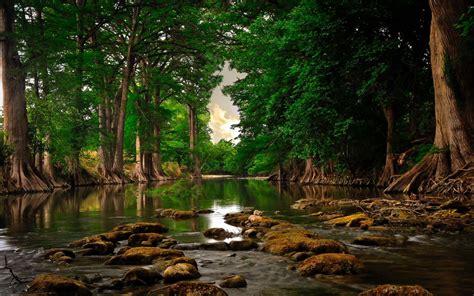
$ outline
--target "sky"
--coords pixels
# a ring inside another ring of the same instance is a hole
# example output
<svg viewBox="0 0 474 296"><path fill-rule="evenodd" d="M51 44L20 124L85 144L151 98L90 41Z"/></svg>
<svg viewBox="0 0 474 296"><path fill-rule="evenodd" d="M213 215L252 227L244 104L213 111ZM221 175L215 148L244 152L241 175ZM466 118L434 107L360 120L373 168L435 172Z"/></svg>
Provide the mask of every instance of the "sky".
<svg viewBox="0 0 474 296"><path fill-rule="evenodd" d="M222 139L231 140L235 143L239 140L235 138L239 135L238 129L231 129L232 125L238 124L240 119L237 107L232 103L230 98L222 93L222 90L224 86L233 84L237 79L245 77L244 75L228 68L230 66L226 63L220 75L223 75L223 79L220 85L214 89L208 106L210 114L210 121L209 126L212 131L211 138L212 142L217 143Z"/></svg>
<svg viewBox="0 0 474 296"><path fill-rule="evenodd" d="M241 78L245 75L239 73L234 70L229 69L228 63L226 64L221 72L223 79L220 85L213 90L209 105L208 106L210 113L210 121L209 126L212 131L211 138L212 142L217 143L222 139L231 140L235 143L239 141L237 138L239 134L238 129L232 129L232 125L239 123L239 115L237 107L233 105L229 97L224 95L222 92L224 86L233 84L237 79ZM0 78L0 107L3 106L3 91L2 82ZM0 66L0 76L2 70Z"/></svg>

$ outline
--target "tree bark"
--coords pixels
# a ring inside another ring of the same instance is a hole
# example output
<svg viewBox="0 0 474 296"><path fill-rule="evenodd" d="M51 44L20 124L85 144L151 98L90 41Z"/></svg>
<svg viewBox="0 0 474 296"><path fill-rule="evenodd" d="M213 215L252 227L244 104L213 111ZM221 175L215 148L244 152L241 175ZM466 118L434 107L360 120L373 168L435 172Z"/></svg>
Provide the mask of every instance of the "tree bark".
<svg viewBox="0 0 474 296"><path fill-rule="evenodd" d="M123 155L124 133L128 93L129 85L132 75L135 62L135 55L133 51L134 50L138 18L140 12L139 7L133 8L131 30L128 42L126 60L123 75L121 96L120 103L117 109L118 111L117 127L116 132L116 143L114 160L113 169L112 169L117 178L118 183L125 183L125 178L123 168Z"/></svg>
<svg viewBox="0 0 474 296"><path fill-rule="evenodd" d="M468 8L468 1L460 0L447 1L443 0L430 0L432 15L430 38L431 62L435 94L435 106L436 128L434 143L435 151L426 155L422 161L387 187L386 192L437 192L450 180L445 180L451 175L456 175L456 179L465 177L465 184L472 193L473 188L472 167L474 166L473 133L474 100L473 96L474 74L474 67L473 63L463 58L463 52L468 49L465 41L454 27L462 13L466 12ZM465 176L456 173L461 171L471 175Z"/></svg>
<svg viewBox="0 0 474 296"><path fill-rule="evenodd" d="M308 184L313 183L315 182L317 177L318 177L318 173L314 166L313 159L314 158L309 158L305 160L305 170L303 175L301 178L300 183L304 184Z"/></svg>
<svg viewBox="0 0 474 296"><path fill-rule="evenodd" d="M153 123L153 139L154 137L153 148L152 158L153 168L154 172L153 172L155 180L166 180L167 177L162 168L161 149L161 131L160 122L159 118L154 118ZM160 92L160 88L158 85L153 99L154 103L154 107L156 111L155 116L158 116L158 111L162 102Z"/></svg>
<svg viewBox="0 0 474 296"><path fill-rule="evenodd" d="M392 178L395 174L395 161L393 145L394 120L394 114L393 107L390 103L389 105L383 107L384 114L387 122L387 128L386 151L386 156L385 165L381 176L378 181L377 186L382 187L386 187L390 182Z"/></svg>
<svg viewBox="0 0 474 296"><path fill-rule="evenodd" d="M197 119L196 108L190 104L188 104L188 115L189 137L189 142L192 161L192 177L198 179L202 177L201 170L200 160L196 150L197 142Z"/></svg>
<svg viewBox="0 0 474 296"><path fill-rule="evenodd" d="M0 43L1 62L2 74L3 92L4 128L6 132L6 142L13 150L8 162L5 179L7 180L7 190L11 192L23 192L48 191L51 189L33 166L29 157L27 133L27 122L25 88L25 77L16 47L15 41L12 35L14 32L14 1L10 0L1 1L0 8L0 32L3 36Z"/></svg>

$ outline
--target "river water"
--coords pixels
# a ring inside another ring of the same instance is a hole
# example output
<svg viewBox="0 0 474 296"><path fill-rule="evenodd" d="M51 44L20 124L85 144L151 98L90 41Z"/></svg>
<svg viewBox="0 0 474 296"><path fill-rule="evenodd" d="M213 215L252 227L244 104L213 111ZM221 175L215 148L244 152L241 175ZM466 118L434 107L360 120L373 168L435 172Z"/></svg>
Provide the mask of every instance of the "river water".
<svg viewBox="0 0 474 296"><path fill-rule="evenodd" d="M290 206L297 200L303 198L325 199L382 197L382 193L372 189L360 189L332 186L279 186L260 180L214 179L195 183L185 181L145 186L139 185L91 187L50 193L0 197L0 295L20 294L26 287L26 283L18 283L12 279L9 269L1 269L6 258L9 266L16 275L27 282L40 272L52 272L70 276L99 273L106 279L122 276L127 266L103 266L97 257L81 257L70 266L59 266L42 260L41 253L48 248L65 246L69 242L86 236L108 231L118 224L141 221L158 221L170 227L170 235L181 243L214 241L204 237L201 232L212 227L221 227L237 233L239 229L224 223L223 217L226 213L235 212L247 207L263 210L265 215L303 225L328 238L336 239L348 244L350 252L362 260L366 267L366 272L360 275L310 278L304 278L288 268L290 260L256 251L235 252L199 251L185 251L186 255L195 258L198 263L202 281L213 282L229 274L240 274L247 278L248 287L244 289L225 289L231 295L356 295L361 291L379 284L420 284L436 295L474 295L474 238L467 234L426 234L412 230L401 230L391 234L404 238L407 242L399 247L363 247L349 244L356 235L371 233L360 229L334 228L316 221L310 215L310 211L292 210ZM186 220L175 220L167 218L152 218L159 208L192 209L211 209L215 212ZM134 289L126 292L130 295L144 295L146 290Z"/></svg>

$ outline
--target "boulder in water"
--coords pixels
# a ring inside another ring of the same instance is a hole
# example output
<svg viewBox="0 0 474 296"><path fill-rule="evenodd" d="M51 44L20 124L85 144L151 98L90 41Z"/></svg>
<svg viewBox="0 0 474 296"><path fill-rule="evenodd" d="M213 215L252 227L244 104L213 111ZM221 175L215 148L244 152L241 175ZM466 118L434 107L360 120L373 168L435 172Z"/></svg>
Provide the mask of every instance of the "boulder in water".
<svg viewBox="0 0 474 296"><path fill-rule="evenodd" d="M86 286L83 282L65 277L53 274L40 274L31 282L30 286L27 291L27 294L34 295L60 295L83 296L89 296L93 294Z"/></svg>
<svg viewBox="0 0 474 296"><path fill-rule="evenodd" d="M361 296L432 296L434 295L422 287L417 285L413 286L408 286L392 285L386 284L388 285L381 285L369 290L363 292L358 295Z"/></svg>
<svg viewBox="0 0 474 296"><path fill-rule="evenodd" d="M313 256L306 259L296 267L299 273L304 276L313 276L318 274L331 275L335 275L356 274L362 272L364 267L362 263L354 256L349 254L331 253L322 254Z"/></svg>

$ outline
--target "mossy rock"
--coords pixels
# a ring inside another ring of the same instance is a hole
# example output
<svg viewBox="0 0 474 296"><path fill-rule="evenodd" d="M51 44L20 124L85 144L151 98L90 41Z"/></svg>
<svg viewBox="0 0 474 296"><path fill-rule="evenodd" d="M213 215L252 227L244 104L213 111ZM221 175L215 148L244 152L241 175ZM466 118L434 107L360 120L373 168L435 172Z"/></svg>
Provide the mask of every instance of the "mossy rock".
<svg viewBox="0 0 474 296"><path fill-rule="evenodd" d="M373 219L369 218L365 213L358 213L354 214L338 218L332 219L326 222L326 223L331 224L337 226L356 227L360 227L362 225L371 226L373 223Z"/></svg>
<svg viewBox="0 0 474 296"><path fill-rule="evenodd" d="M172 259L158 259L153 262L153 267L151 268L162 273L167 267L175 265L179 263L187 263L192 265L196 267L197 268L198 267L196 262L195 259L185 256L181 257L180 257Z"/></svg>
<svg viewBox="0 0 474 296"><path fill-rule="evenodd" d="M178 263L176 264L168 267L164 270L163 275L163 276L165 283L173 283L179 281L186 280L190 280L198 278L201 276L196 266L193 265L188 263Z"/></svg>
<svg viewBox="0 0 474 296"><path fill-rule="evenodd" d="M222 228L210 228L203 232L203 235L208 238L214 238L212 239L222 240L226 238L229 238L234 236L234 234L229 232Z"/></svg>
<svg viewBox="0 0 474 296"><path fill-rule="evenodd" d="M185 256L182 251L176 250L164 249L156 247L136 247L125 251L123 254L114 256L104 263L107 265L138 265L151 264L154 260L161 259L171 259Z"/></svg>
<svg viewBox="0 0 474 296"><path fill-rule="evenodd" d="M153 290L148 293L148 296L174 296L178 295L195 296L226 296L228 295L225 291L214 285L205 283L193 282L183 282L163 287Z"/></svg>
<svg viewBox="0 0 474 296"><path fill-rule="evenodd" d="M27 291L27 294L34 295L42 295L75 296L88 296L93 294L86 286L83 282L75 280L65 277L53 274L40 274L31 282L30 286Z"/></svg>
<svg viewBox="0 0 474 296"><path fill-rule="evenodd" d="M353 241L354 244L369 246L391 246L396 245L398 244L398 240L396 238L377 235L363 235L355 238Z"/></svg>
<svg viewBox="0 0 474 296"><path fill-rule="evenodd" d="M386 285L381 285L369 290L363 292L358 295L361 296L432 296L434 295L422 287L417 285L411 286L390 285Z"/></svg>
<svg viewBox="0 0 474 296"><path fill-rule="evenodd" d="M137 267L126 272L120 280L124 286L144 286L151 285L157 283L163 279L160 273L152 269L148 269Z"/></svg>
<svg viewBox="0 0 474 296"><path fill-rule="evenodd" d="M247 286L247 282L245 278L239 275L234 275L226 277L225 277L219 282L219 286L225 288L243 288Z"/></svg>
<svg viewBox="0 0 474 296"><path fill-rule="evenodd" d="M349 254L333 253L327 253L313 256L305 260L297 266L297 269L300 274L304 276L313 276L318 274L331 275L337 275L356 274L362 272L364 268L363 264L354 256Z"/></svg>
<svg viewBox="0 0 474 296"><path fill-rule="evenodd" d="M132 234L128 239L128 246L134 247L139 246L157 246L162 240L166 238L167 237L163 235L158 233L135 233L137 234Z"/></svg>
<svg viewBox="0 0 474 296"><path fill-rule="evenodd" d="M120 225L118 226L113 229L112 232L120 231L124 231L134 233L164 233L168 232L168 228L159 223L143 222L140 222L136 223L126 224Z"/></svg>

